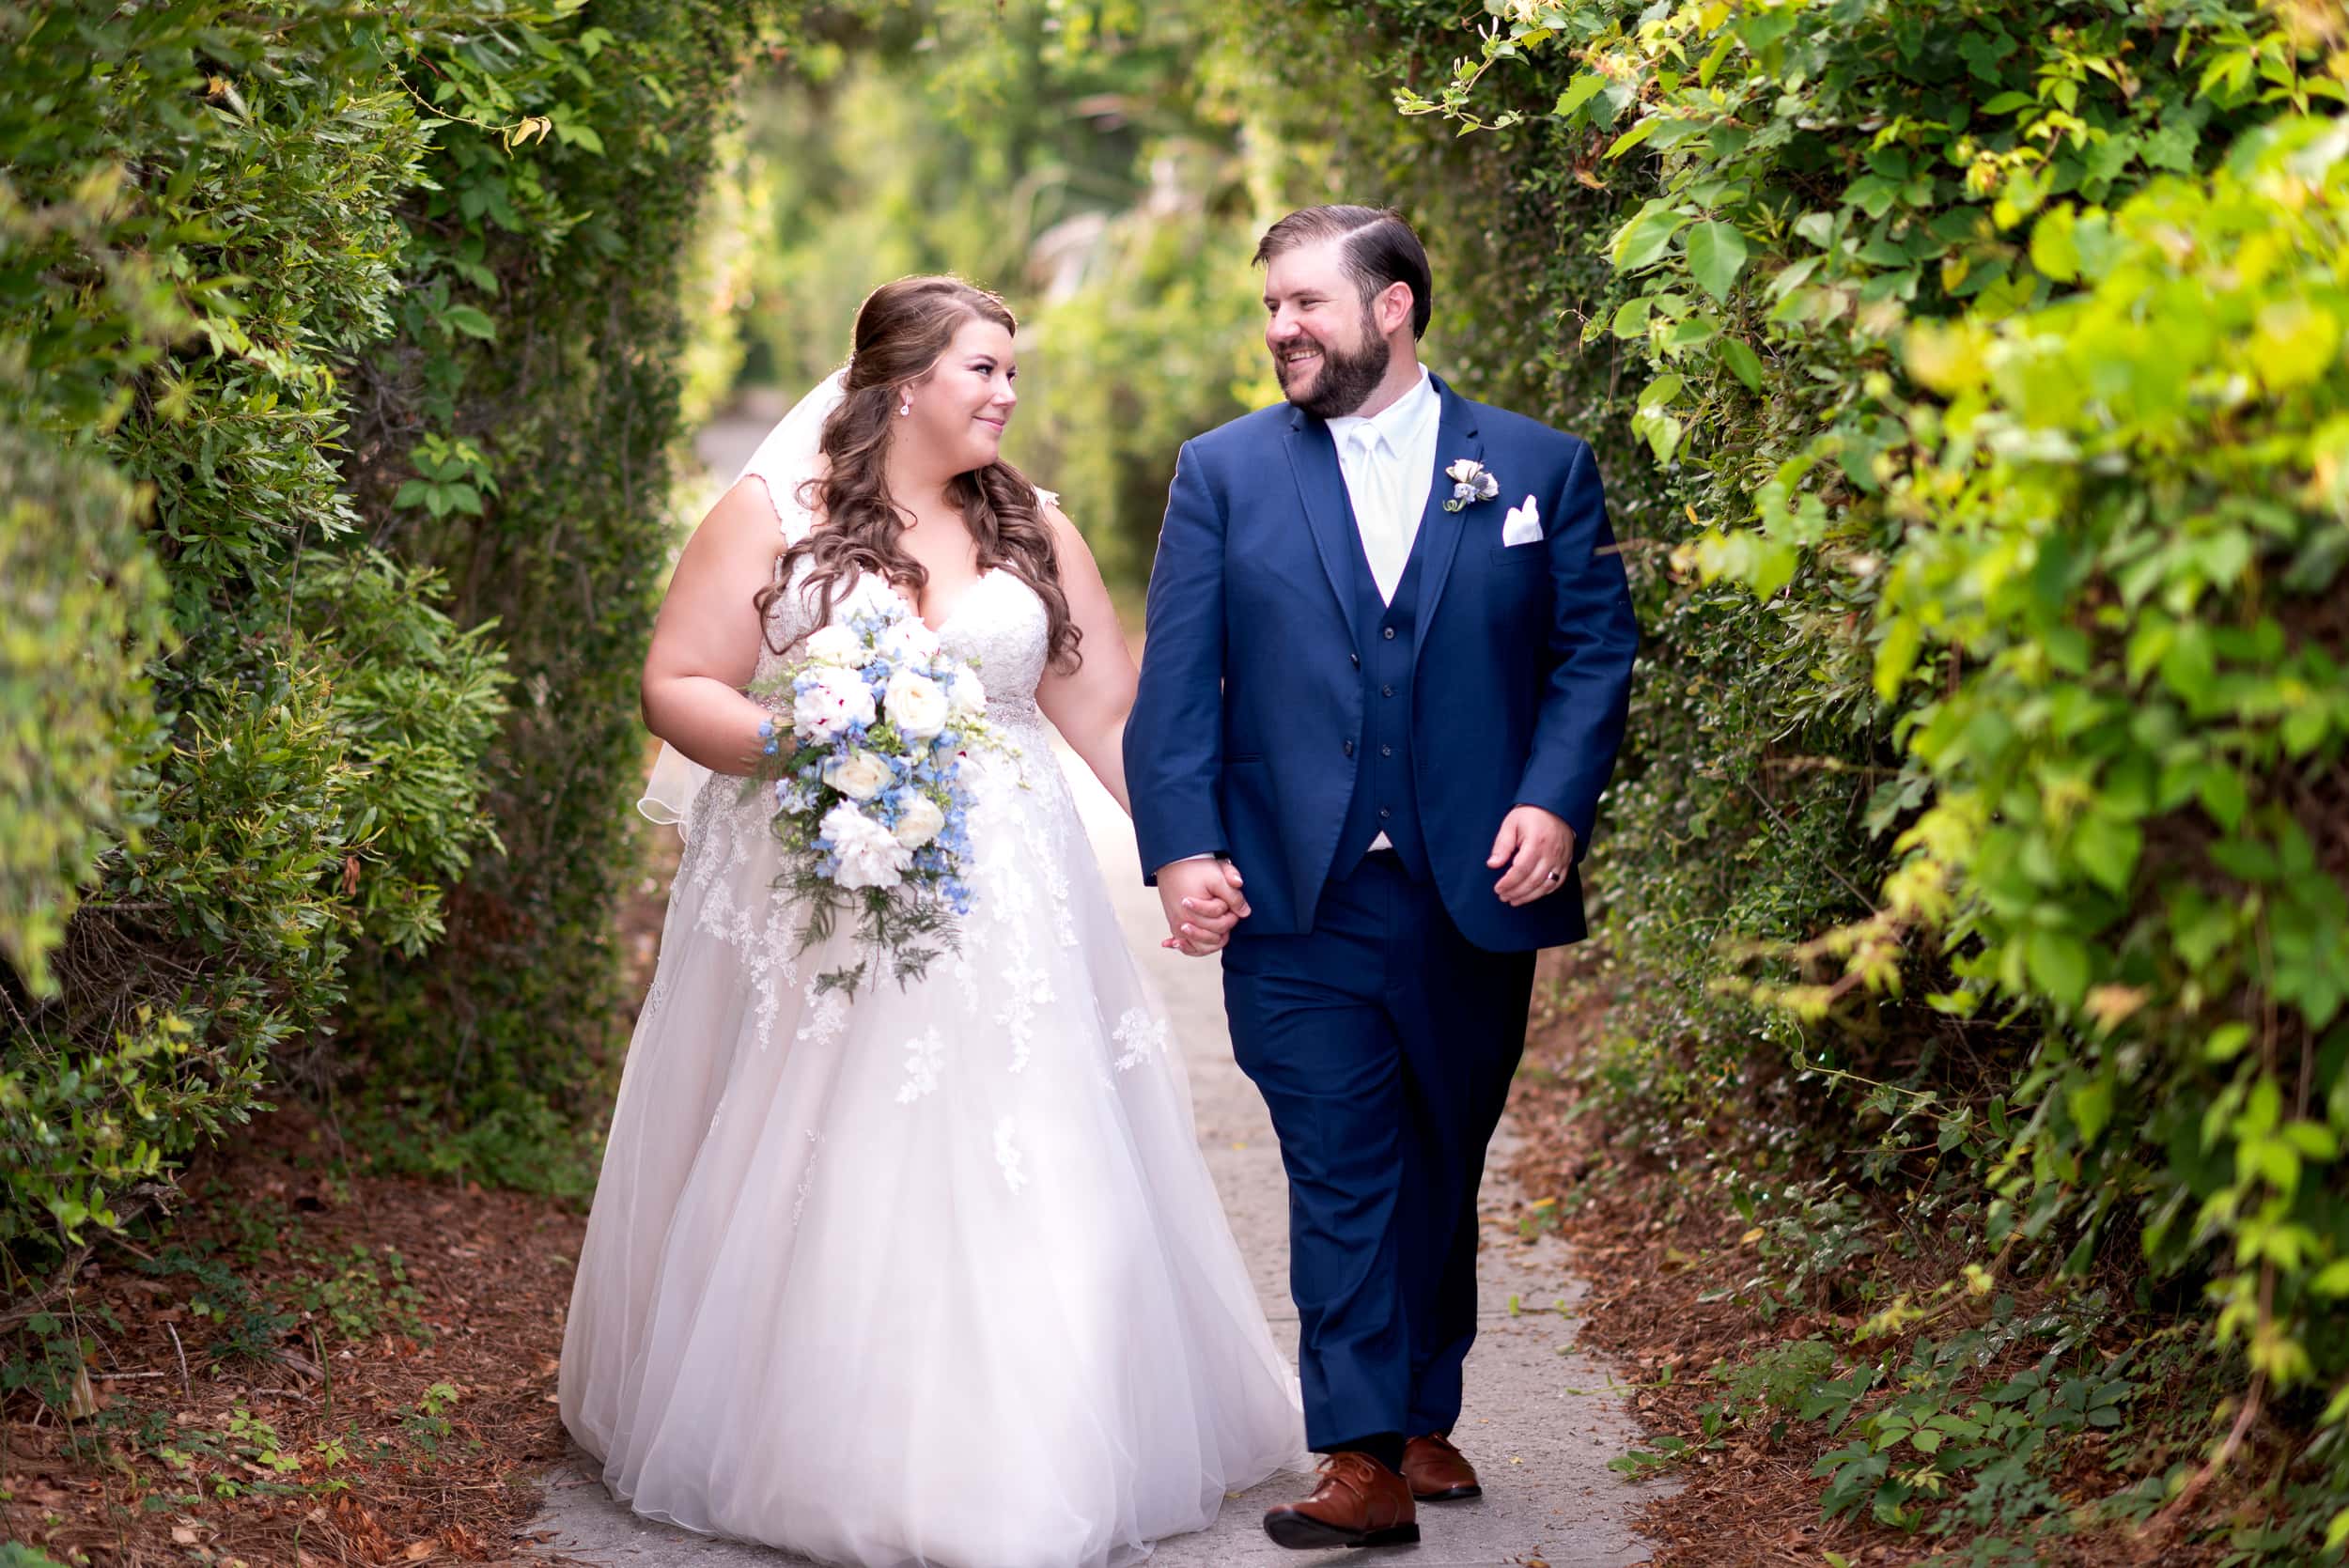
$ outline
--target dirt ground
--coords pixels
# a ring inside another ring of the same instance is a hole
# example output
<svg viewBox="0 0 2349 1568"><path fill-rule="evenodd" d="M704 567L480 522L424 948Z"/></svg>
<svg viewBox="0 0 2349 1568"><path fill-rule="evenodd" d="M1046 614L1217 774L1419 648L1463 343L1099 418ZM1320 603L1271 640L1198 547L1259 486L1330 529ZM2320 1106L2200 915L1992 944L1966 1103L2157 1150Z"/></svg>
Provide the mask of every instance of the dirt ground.
<svg viewBox="0 0 2349 1568"><path fill-rule="evenodd" d="M538 1198L422 1182L336 1175L317 1119L289 1110L264 1118L182 1179L190 1200L160 1248L113 1244L82 1268L48 1331L19 1330L0 1430L0 1532L64 1562L289 1564L502 1560L531 1499L508 1484L562 1451L552 1397L563 1312L583 1219ZM43 1368L23 1342L81 1337L94 1352L87 1388L59 1410L23 1383Z"/></svg>

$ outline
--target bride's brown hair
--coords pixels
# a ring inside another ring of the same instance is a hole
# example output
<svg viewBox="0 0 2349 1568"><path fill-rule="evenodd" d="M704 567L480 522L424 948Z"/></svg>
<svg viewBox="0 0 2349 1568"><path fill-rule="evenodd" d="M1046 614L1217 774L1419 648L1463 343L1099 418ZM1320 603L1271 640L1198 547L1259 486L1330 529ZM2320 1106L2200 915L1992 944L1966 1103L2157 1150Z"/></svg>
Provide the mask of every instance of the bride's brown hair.
<svg viewBox="0 0 2349 1568"><path fill-rule="evenodd" d="M929 574L899 545L909 519L886 490L884 471L898 389L926 380L965 322L983 318L1016 334L1017 320L999 296L950 276L913 276L883 285L869 294L858 311L842 400L825 420L818 442L828 471L802 485L800 500L825 520L782 553L780 580L755 596L762 620L776 597L790 588L792 571L802 555L814 565L800 591L817 595L817 627L827 624L838 586L854 572L870 572L918 596ZM1034 485L1001 459L950 480L945 498L959 510L975 546L979 571L1000 567L1026 582L1047 610L1047 659L1075 665L1080 636L1059 581L1053 537Z"/></svg>

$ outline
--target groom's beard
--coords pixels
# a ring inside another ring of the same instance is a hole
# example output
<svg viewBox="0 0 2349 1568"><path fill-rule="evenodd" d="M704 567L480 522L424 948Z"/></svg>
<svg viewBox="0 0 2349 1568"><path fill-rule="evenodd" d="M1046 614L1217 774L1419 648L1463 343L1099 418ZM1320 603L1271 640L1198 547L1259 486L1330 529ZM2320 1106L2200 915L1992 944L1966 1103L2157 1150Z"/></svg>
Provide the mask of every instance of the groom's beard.
<svg viewBox="0 0 2349 1568"><path fill-rule="evenodd" d="M1286 366L1276 356L1275 366L1283 392L1291 403L1312 416L1323 419L1351 415L1370 398L1385 376L1391 361L1392 349L1366 311L1362 325L1363 346L1354 352L1343 352L1328 343L1321 343L1320 370L1310 393L1300 396L1289 388Z"/></svg>

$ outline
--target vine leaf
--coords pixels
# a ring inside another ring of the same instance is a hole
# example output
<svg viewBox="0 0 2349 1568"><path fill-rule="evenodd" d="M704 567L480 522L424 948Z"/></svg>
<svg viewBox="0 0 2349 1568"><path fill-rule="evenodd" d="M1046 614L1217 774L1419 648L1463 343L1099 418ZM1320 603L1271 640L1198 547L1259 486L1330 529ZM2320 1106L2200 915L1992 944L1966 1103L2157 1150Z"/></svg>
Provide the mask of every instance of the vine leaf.
<svg viewBox="0 0 2349 1568"><path fill-rule="evenodd" d="M1715 220L1695 225L1689 231L1686 242L1690 272L1715 301L1726 303L1731 289L1748 256L1745 238L1734 225Z"/></svg>
<svg viewBox="0 0 2349 1568"><path fill-rule="evenodd" d="M1556 116L1563 117L1571 116L1606 87L1609 79L1596 73L1587 73L1577 78L1558 99L1554 112Z"/></svg>

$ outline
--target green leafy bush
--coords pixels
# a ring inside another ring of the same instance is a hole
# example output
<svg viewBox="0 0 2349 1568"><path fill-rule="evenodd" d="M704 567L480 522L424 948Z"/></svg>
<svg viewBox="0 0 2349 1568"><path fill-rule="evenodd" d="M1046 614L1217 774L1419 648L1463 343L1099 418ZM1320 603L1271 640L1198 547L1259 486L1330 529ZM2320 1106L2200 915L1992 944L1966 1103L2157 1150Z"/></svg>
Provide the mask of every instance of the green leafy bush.
<svg viewBox="0 0 2349 1568"><path fill-rule="evenodd" d="M35 633L85 638L89 654L51 662L77 676L78 726L105 741L70 743L77 724L31 730L32 809L63 793L79 802L81 844L27 894L30 927L1 979L12 1006L0 1075L0 1141L8 1182L0 1241L75 1240L86 1221L115 1222L114 1198L251 1110L273 1048L319 1030L339 998L348 797L358 776L332 703L330 670L291 625L291 587L303 546L333 545L355 523L332 458L340 418L332 357L382 328L398 234L386 196L417 178L423 133L383 70L390 36L325 8L272 19L186 4L107 16L59 9L0 17L8 150L5 284L9 402L30 454L13 505L62 512L76 523L28 541L44 558L10 592L51 578L113 611L70 622L64 598L23 606ZM11 724L41 722L36 705L11 712Z"/></svg>
<svg viewBox="0 0 2349 1568"><path fill-rule="evenodd" d="M644 763L636 683L677 520L671 507L683 377L697 334L726 327L684 316L696 226L746 49L797 14L788 5L643 0L560 1L428 51L413 74L441 116L426 182L405 193L397 335L352 368L351 491L387 553L445 573L450 619L469 629L491 623L518 693L473 785L506 853L475 861L441 905L446 937L430 953L379 942L355 966L342 1031L376 1085L358 1113L388 1164L578 1192L592 1180L593 1131L607 1107L629 1017L612 914L636 873L628 826Z"/></svg>
<svg viewBox="0 0 2349 1568"><path fill-rule="evenodd" d="M2341 1544L2349 1341L2341 1138L2349 1132L2349 882L2339 579L2349 550L2341 490L2340 41L2296 12L2199 0L2096 5L1519 1L1487 7L1463 48L1460 7L1403 1L1335 8L1377 28L1407 114L1447 116L1494 149L1447 210L1542 203L1542 234L1520 250L1527 300L1506 323L1561 365L1537 411L1565 425L1609 396L1628 406L1640 453L1602 443L1612 497L1633 496L1631 561L1647 637L1629 749L1598 854L1619 1036L1593 1071L1623 1123L1660 1139L1796 1148L1894 1203L1928 1203L1977 1248L1977 1276L2132 1267L2149 1327L2165 1300L2191 1305L2239 1372L2217 1457L2271 1426L2299 1448L2269 1545L2305 1554L2323 1527Z"/></svg>
<svg viewBox="0 0 2349 1568"><path fill-rule="evenodd" d="M29 1263L107 1224L192 1147L249 1115L273 1074L436 1084L435 1122L494 1110L502 1088L541 1141L566 1137L542 1091L594 1079L616 1038L603 914L626 862L619 832L636 750L631 685L666 532L667 450L676 434L677 257L742 47L785 8L607 6L591 25L577 0L462 0L416 8L175 1L126 9L74 6L0 11L0 433L10 486L0 537L9 629L0 663L0 1243Z"/></svg>

